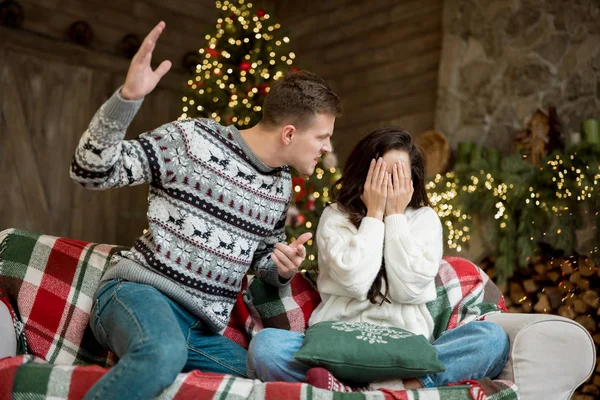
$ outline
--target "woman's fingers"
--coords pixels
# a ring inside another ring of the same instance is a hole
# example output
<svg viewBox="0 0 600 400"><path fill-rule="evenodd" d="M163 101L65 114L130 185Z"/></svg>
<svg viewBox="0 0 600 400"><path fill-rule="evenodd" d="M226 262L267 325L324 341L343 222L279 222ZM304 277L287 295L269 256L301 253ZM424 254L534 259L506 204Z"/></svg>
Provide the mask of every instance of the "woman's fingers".
<svg viewBox="0 0 600 400"><path fill-rule="evenodd" d="M366 180L365 181L365 187L369 187L371 185L372 179L374 172L376 164L376 163L375 159L372 159L367 176Z"/></svg>
<svg viewBox="0 0 600 400"><path fill-rule="evenodd" d="M400 166L397 162L394 166L393 174L394 188L394 193L397 195L399 193L400 189L400 174L399 170Z"/></svg>
<svg viewBox="0 0 600 400"><path fill-rule="evenodd" d="M382 189L386 182L388 174L386 170L387 169L386 162L381 159L381 163L379 167L380 171L379 170L378 184L378 188Z"/></svg>
<svg viewBox="0 0 600 400"><path fill-rule="evenodd" d="M379 158L377 162L375 173L372 183L375 188L377 188L381 187L382 176L384 172L383 170L382 172L382 166L384 162L382 158Z"/></svg>

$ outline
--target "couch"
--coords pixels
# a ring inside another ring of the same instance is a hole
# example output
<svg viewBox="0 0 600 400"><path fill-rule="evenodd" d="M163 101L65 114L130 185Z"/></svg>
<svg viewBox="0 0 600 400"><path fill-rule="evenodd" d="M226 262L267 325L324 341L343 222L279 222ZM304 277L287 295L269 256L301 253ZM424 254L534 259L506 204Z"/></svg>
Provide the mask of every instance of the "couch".
<svg viewBox="0 0 600 400"><path fill-rule="evenodd" d="M120 247L54 237L16 229L0 231L0 359L0 400L20 396L30 398L81 398L85 392L116 360L115 356L98 345L87 325L92 296L102 273ZM569 399L575 390L592 374L596 358L594 343L589 333L575 321L552 315L507 313L501 293L483 271L465 259L445 258L436 279L439 297L445 299L431 305L436 322L436 333L479 319L496 322L505 329L511 342L510 358L498 379L464 383L437 389L424 389L399 393L370 392L363 395L366 399L395 398L409 399L426 398L446 399L475 398L487 399L560 400ZM310 276L298 274L285 293L261 281L245 282L233 312L230 324L223 334L246 347L253 334L266 326L304 331L310 314L318 304L319 298ZM222 375L194 371L180 376L159 398L296 399L329 398L329 394L305 384L268 383ZM340 398L356 398L349 394L339 394Z"/></svg>

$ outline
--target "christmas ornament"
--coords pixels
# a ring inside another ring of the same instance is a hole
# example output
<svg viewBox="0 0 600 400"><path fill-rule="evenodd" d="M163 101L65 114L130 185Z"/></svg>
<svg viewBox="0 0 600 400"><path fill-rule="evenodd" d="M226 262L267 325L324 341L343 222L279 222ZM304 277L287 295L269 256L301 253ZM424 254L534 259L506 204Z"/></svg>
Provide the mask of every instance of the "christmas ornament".
<svg viewBox="0 0 600 400"><path fill-rule="evenodd" d="M91 27L87 22L83 21L75 21L69 28L67 32L67 38L71 41L78 44L85 46L89 46L93 40L94 36L93 31Z"/></svg>
<svg viewBox="0 0 600 400"><path fill-rule="evenodd" d="M120 41L117 46L118 51L123 55L131 59L136 54L140 47L142 42L138 35L131 33L124 36Z"/></svg>
<svg viewBox="0 0 600 400"><path fill-rule="evenodd" d="M250 63L246 61L242 61L240 64L240 69L244 71L248 71L250 69L251 65Z"/></svg>
<svg viewBox="0 0 600 400"><path fill-rule="evenodd" d="M218 50L211 48L207 48L206 51L209 55L210 53L211 57L213 57L217 58L221 56L221 54Z"/></svg>

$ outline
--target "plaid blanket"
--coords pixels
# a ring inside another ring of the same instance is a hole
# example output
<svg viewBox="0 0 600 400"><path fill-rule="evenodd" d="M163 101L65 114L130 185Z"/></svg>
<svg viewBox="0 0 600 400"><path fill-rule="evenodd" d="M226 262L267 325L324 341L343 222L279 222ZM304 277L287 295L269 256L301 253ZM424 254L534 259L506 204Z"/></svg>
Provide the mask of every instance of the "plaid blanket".
<svg viewBox="0 0 600 400"><path fill-rule="evenodd" d="M58 399L78 399L117 361L115 356L98 345L88 325L93 294L112 255L121 248L116 246L97 244L39 234L21 230L0 231L0 288L7 296L2 300L13 306L18 338L28 354L0 360L0 399L33 399L50 397ZM447 399L517 399L516 388L511 382L485 380L440 388L397 392L379 391L356 394L331 393L300 383L268 383L222 375L194 371L179 376L174 384L161 395L160 399L216 398L239 399ZM243 291L238 298L229 325L222 333L246 348L253 334L266 326L305 332L309 316L320 300L310 275L297 275L289 286L280 290L256 279L249 285L244 281ZM428 305L436 324L435 335L473 320L484 318L487 313L505 311L502 294L480 269L464 259L448 258L442 263L437 279L438 299Z"/></svg>

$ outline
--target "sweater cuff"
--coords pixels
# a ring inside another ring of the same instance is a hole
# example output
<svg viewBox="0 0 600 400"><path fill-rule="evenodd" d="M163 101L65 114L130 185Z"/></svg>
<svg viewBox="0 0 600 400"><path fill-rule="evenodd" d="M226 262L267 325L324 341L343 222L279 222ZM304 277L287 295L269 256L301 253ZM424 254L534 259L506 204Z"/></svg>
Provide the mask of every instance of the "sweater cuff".
<svg viewBox="0 0 600 400"><path fill-rule="evenodd" d="M369 217L364 217L361 221L360 226L358 230L359 234L363 235L369 238L375 238L379 236L383 237L385 225L381 220L375 218Z"/></svg>
<svg viewBox="0 0 600 400"><path fill-rule="evenodd" d="M117 123L126 128L131 122L137 113L143 102L143 98L139 100L127 100L121 97L120 92L122 88L121 86L103 106L103 118Z"/></svg>
<svg viewBox="0 0 600 400"><path fill-rule="evenodd" d="M286 280L279 275L277 267L274 263L273 267L269 270L267 278L267 282L268 282L278 288L287 286L290 283L293 276Z"/></svg>
<svg viewBox="0 0 600 400"><path fill-rule="evenodd" d="M386 216L384 220L386 228L386 232L398 237L401 236L405 236L410 234L408 227L408 220L404 214L391 214L393 215Z"/></svg>

